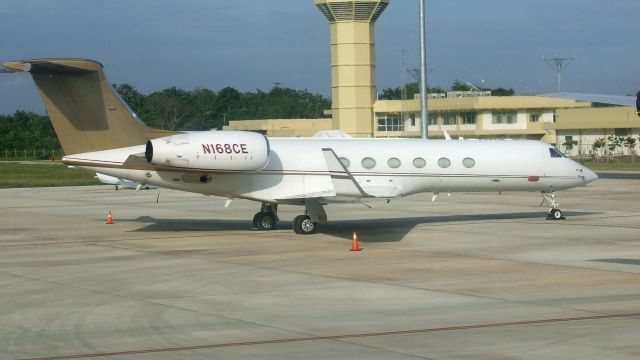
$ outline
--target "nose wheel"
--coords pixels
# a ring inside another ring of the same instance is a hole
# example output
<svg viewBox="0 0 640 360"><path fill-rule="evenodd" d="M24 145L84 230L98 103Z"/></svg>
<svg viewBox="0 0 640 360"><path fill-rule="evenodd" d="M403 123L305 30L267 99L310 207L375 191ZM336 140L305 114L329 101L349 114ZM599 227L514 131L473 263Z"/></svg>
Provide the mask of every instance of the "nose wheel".
<svg viewBox="0 0 640 360"><path fill-rule="evenodd" d="M556 198L556 192L541 192L543 199L541 204L547 204L550 208L546 218L548 220L564 220L566 219L563 215L562 211L559 208L559 204Z"/></svg>
<svg viewBox="0 0 640 360"><path fill-rule="evenodd" d="M551 208L553 209L550 209L546 219L549 220L564 220L565 218L563 215L561 210L556 208Z"/></svg>

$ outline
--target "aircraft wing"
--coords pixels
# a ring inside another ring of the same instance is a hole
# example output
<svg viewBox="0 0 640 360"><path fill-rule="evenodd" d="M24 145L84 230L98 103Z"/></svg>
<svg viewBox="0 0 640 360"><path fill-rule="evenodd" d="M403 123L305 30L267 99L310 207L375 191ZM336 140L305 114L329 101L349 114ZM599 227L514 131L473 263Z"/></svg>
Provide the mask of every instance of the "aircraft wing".
<svg viewBox="0 0 640 360"><path fill-rule="evenodd" d="M632 106L636 105L637 98L632 96L603 95L599 94L570 93L569 93L550 93L539 95L541 96L567 99L571 99L581 101L601 103L617 105Z"/></svg>

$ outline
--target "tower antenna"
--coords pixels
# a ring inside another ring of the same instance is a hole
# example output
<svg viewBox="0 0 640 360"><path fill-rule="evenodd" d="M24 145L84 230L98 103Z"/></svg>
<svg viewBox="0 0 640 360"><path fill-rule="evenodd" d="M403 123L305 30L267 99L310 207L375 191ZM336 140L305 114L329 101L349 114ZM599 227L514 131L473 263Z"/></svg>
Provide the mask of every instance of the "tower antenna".
<svg viewBox="0 0 640 360"><path fill-rule="evenodd" d="M545 58L543 55L543 60L555 71L556 75L557 88L557 92L561 92L561 75L563 70L571 63L575 60L575 56L568 58L560 56L556 56L551 58Z"/></svg>

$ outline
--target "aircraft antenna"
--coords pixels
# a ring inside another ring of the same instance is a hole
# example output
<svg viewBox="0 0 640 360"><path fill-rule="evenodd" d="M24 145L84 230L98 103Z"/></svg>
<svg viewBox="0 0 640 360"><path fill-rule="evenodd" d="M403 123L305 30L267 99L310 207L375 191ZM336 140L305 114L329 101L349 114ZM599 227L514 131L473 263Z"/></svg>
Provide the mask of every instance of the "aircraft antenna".
<svg viewBox="0 0 640 360"><path fill-rule="evenodd" d="M563 70L571 63L575 60L575 56L568 58L560 56L556 56L551 58L545 58L543 55L543 60L553 69L556 74L557 92L561 92L561 75Z"/></svg>

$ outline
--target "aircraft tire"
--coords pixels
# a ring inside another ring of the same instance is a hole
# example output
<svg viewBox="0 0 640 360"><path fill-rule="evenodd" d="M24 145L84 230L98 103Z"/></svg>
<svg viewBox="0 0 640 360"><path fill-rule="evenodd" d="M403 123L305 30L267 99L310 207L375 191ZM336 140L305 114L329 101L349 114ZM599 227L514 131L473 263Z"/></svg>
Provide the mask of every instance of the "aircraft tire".
<svg viewBox="0 0 640 360"><path fill-rule="evenodd" d="M257 212L254 216L252 220L253 228L258 228L258 223L260 219L261 215L262 217L262 212Z"/></svg>
<svg viewBox="0 0 640 360"><path fill-rule="evenodd" d="M276 221L275 217L272 213L264 212L260 212L254 216L254 220L257 215L256 228L259 230L266 231L275 229L276 225Z"/></svg>
<svg viewBox="0 0 640 360"><path fill-rule="evenodd" d="M293 229L296 234L306 235L315 233L317 230L317 223L311 221L308 215L299 215L294 218L293 223Z"/></svg>
<svg viewBox="0 0 640 360"><path fill-rule="evenodd" d="M555 209L555 208L550 210L548 215L547 218L551 220L563 220L565 219L561 210L559 209Z"/></svg>

